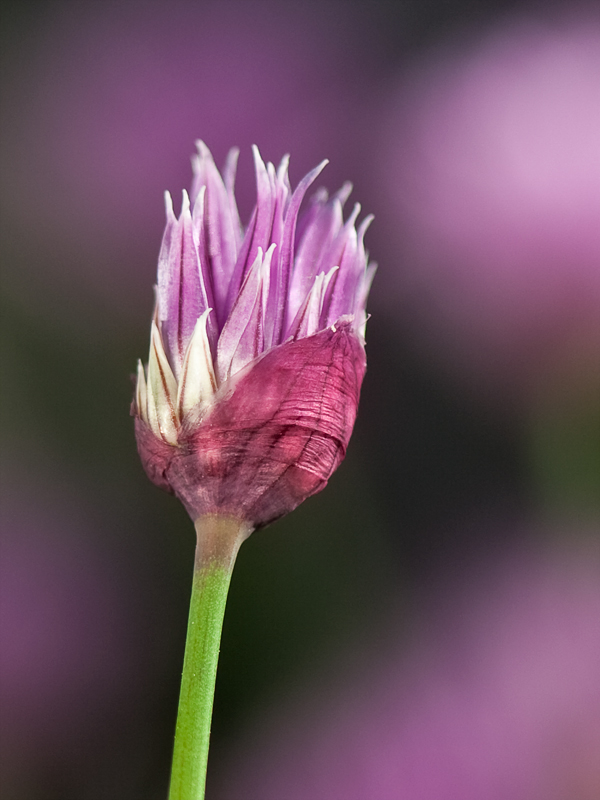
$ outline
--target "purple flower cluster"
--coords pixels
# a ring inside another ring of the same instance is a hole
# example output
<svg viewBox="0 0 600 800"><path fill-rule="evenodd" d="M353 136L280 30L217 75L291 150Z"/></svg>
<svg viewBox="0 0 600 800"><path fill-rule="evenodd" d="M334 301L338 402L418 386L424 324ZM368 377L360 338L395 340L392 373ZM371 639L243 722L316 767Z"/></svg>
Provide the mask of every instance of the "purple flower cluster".
<svg viewBox="0 0 600 800"><path fill-rule="evenodd" d="M327 162L313 169L292 193L287 173L287 156L277 170L254 149L258 201L245 232L241 224L233 191L238 150L231 150L222 177L207 147L200 141L193 162L194 178L190 197L184 192L181 214L177 220L167 193L167 224L159 257L155 312L152 324L149 363L145 370L140 361L134 405L138 449L151 480L180 497L193 519L208 513L230 514L258 527L278 518L323 487L344 456L354 422L366 362L364 353L365 305L375 266L369 264L362 240L372 217L365 218L357 232L355 223L361 207L357 204L345 223L342 208L352 188L348 183L329 199L324 189L317 192L300 218L298 213L306 192Z"/></svg>

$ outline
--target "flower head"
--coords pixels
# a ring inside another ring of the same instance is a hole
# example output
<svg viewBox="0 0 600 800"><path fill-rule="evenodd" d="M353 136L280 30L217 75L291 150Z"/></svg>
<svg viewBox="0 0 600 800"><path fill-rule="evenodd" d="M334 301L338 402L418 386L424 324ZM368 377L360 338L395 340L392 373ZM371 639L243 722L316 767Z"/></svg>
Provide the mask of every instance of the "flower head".
<svg viewBox="0 0 600 800"><path fill-rule="evenodd" d="M355 228L359 204L344 224L342 207L352 188L348 183L329 199L324 189L316 193L302 216L298 216L304 195L327 162L313 169L292 193L287 173L287 156L277 170L254 149L257 190L257 203L245 232L240 222L233 189L238 150L231 150L221 176L207 147L200 141L193 162L194 178L190 196L184 191L180 217L175 217L170 196L166 195L167 223L159 256L156 304L152 325L148 368L139 363L134 409L138 447L147 474L158 485L177 495L194 519L209 513L228 514L258 527L275 520L324 487L343 458L352 431L366 362L364 353L365 305L375 265L368 266L363 241L371 216Z"/></svg>

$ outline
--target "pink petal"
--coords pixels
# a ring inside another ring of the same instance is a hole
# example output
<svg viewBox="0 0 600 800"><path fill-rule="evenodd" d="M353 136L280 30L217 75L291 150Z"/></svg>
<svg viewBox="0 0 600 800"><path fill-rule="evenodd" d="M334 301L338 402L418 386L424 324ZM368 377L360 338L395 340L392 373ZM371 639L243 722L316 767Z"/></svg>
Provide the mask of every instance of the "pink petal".
<svg viewBox="0 0 600 800"><path fill-rule="evenodd" d="M214 163L211 153L200 139L197 143L198 155L193 159L194 179L191 192L192 202L196 199L202 187L206 187L205 193L203 227L210 264L210 273L212 277L215 307L219 326L223 325L226 312L225 308L228 289L236 261L241 235L241 227L233 194L233 183L235 172L235 154L230 154L227 179L230 185L228 190Z"/></svg>
<svg viewBox="0 0 600 800"><path fill-rule="evenodd" d="M340 266L333 261L324 261L323 254L328 252L335 238L343 227L343 205L351 190L351 184L347 183L327 202L327 195L322 193L316 195L311 206L299 221L306 226L296 252L288 293L287 325L289 325L298 311L317 274L321 271L327 271L333 266ZM310 217L308 226L303 220L306 216Z"/></svg>
<svg viewBox="0 0 600 800"><path fill-rule="evenodd" d="M271 296L269 300L269 316L273 314L274 326L271 341L272 345L281 343L288 299L288 290L293 261L293 252L297 218L302 201L307 190L329 161L324 160L301 180L293 194L285 217L282 241L279 257L279 267L275 284L271 288Z"/></svg>
<svg viewBox="0 0 600 800"><path fill-rule="evenodd" d="M188 196L184 190L181 216L176 222L172 214L172 206L167 198L167 225L159 259L158 290L158 318L160 322L168 357L176 377L179 375L187 347L194 330L197 318L209 307L210 298L209 289L202 280L202 273L196 238L194 232Z"/></svg>
<svg viewBox="0 0 600 800"><path fill-rule="evenodd" d="M217 351L217 375L221 384L264 351L264 325L274 244L264 256L260 248L253 266L247 276L234 307L228 318L219 340Z"/></svg>

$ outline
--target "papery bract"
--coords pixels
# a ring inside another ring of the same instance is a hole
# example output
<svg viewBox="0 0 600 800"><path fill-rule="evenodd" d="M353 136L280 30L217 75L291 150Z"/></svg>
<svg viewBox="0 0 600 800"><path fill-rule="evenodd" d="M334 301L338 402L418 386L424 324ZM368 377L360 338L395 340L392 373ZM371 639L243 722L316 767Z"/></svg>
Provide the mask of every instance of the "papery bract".
<svg viewBox="0 0 600 800"><path fill-rule="evenodd" d="M237 151L231 151L222 178L207 147L199 141L191 197L184 192L181 214L177 220L167 194L167 223L159 257L157 289L148 367L139 366L134 405L138 448L147 474L157 485L177 495L194 520L205 514L226 514L260 527L278 518L324 487L344 456L353 426L366 365L364 349L365 305L375 265L368 266L363 237L372 217L367 217L356 231L357 206L344 224L342 207L352 188L348 183L330 199L324 189L318 192L296 224L305 193L327 162L312 170L292 193L287 174L287 156L277 170L254 150L258 199L248 227L242 229L233 192Z"/></svg>

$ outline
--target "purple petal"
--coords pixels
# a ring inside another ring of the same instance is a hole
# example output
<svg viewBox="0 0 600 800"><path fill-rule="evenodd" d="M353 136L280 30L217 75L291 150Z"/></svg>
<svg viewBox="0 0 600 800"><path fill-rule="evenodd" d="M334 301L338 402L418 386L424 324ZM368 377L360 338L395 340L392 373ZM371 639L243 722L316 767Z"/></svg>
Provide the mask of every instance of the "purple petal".
<svg viewBox="0 0 600 800"><path fill-rule="evenodd" d="M316 333L321 314L323 279L324 275L322 273L314 279L313 284L305 299L288 330L286 335L294 340L305 338Z"/></svg>
<svg viewBox="0 0 600 800"><path fill-rule="evenodd" d="M171 295L170 287L172 282L171 269L171 248L174 231L177 225L177 221L174 214L172 200L169 192L165 192L165 211L167 220L161 243L158 260L156 295L156 307L155 312L160 320L165 320L169 313L169 307Z"/></svg>
<svg viewBox="0 0 600 800"><path fill-rule="evenodd" d="M323 252L322 261L323 266L328 265L341 265L343 254L349 239L356 241L356 236L355 223L361 209L360 203L355 203L353 210L343 226L338 232L330 246Z"/></svg>
<svg viewBox="0 0 600 800"><path fill-rule="evenodd" d="M347 182L329 199L327 191L323 188L319 189L311 198L309 207L299 216L296 229L296 256L300 253L301 248L306 247L305 237L312 239L315 235L312 229L315 224L319 229L325 228L325 235L328 231L328 223L331 224L331 217L334 212L335 220L339 221L339 225L335 230L336 234L343 225L343 208L353 188L351 182Z"/></svg>
<svg viewBox="0 0 600 800"><path fill-rule="evenodd" d="M253 239L257 216L257 210L255 206L239 251L237 260L230 283L225 307L226 313L226 317L228 317L237 298L242 284L247 275L248 271L251 267L249 260L249 254Z"/></svg>
<svg viewBox="0 0 600 800"><path fill-rule="evenodd" d="M338 261L340 268L331 287L331 290L324 305L325 325L329 320L333 322L344 314L351 314L354 310L354 298L360 274L364 271L364 264L360 265L357 253L357 234L353 227L348 233L342 254Z"/></svg>
<svg viewBox="0 0 600 800"><path fill-rule="evenodd" d="M236 240L236 252L239 252L243 238L243 229L240 219L235 196L235 182L239 152L239 148L233 147L228 153L223 171L223 180L227 193L229 201L232 219L234 220L234 232Z"/></svg>
<svg viewBox="0 0 600 800"><path fill-rule="evenodd" d="M306 209L299 216L297 221L295 243L295 253L297 253L300 245L306 233L311 227L321 212L322 207L328 202L329 195L327 190L321 186L310 198Z"/></svg>
<svg viewBox="0 0 600 800"><path fill-rule="evenodd" d="M279 266L276 276L276 282L271 288L271 295L269 299L269 317L275 321L269 344L274 345L281 342L286 313L288 294L288 289L293 262L293 252L297 218L302 201L307 190L329 161L324 160L301 180L292 196L285 216L281 246L279 256Z"/></svg>
<svg viewBox="0 0 600 800"><path fill-rule="evenodd" d="M193 160L194 178L192 186L192 200L196 199L202 187L206 187L205 194L203 224L212 277L215 308L218 325L223 326L225 318L227 293L236 261L241 233L241 228L233 193L233 185L236 155L230 154L227 178L230 185L229 192L215 164L210 151L202 141L197 141L198 154Z"/></svg>
<svg viewBox="0 0 600 800"><path fill-rule="evenodd" d="M312 285L315 276L321 271L328 271L331 266L337 265L335 261L325 261L323 255L328 253L335 238L343 227L343 205L351 190L351 184L347 183L326 203L326 194L320 193L314 198L311 206L301 219L308 215L310 220L298 245L289 287L287 318L288 323L293 319Z"/></svg>
<svg viewBox="0 0 600 800"><path fill-rule="evenodd" d="M281 268L281 246L284 228L284 223L290 203L291 191L288 175L289 156L285 155L282 160L276 175L275 188L275 206L271 236L271 242L277 244L271 263L270 294L268 298L265 322L265 347L267 348L278 342L274 341L275 331L277 324L277 300L275 288L278 284L278 279Z"/></svg>
<svg viewBox="0 0 600 800"><path fill-rule="evenodd" d="M373 262L367 267L360 280L357 290L355 301L355 330L364 342L367 318L366 309L366 304L368 296L375 273L377 269L377 264Z"/></svg>
<svg viewBox="0 0 600 800"><path fill-rule="evenodd" d="M248 255L248 264L254 264L259 248L265 253L273 240L272 236L273 222L276 204L276 179L274 167L270 162L265 166L257 147L254 144L253 149L257 187L256 221L254 227L252 240Z"/></svg>
<svg viewBox="0 0 600 800"><path fill-rule="evenodd" d="M254 266L259 248L265 253L272 242L273 220L276 208L276 177L273 164L265 165L260 155L258 148L254 145L253 150L257 188L257 202L243 240L231 278L225 306L227 315L230 314L242 285L249 271Z"/></svg>
<svg viewBox="0 0 600 800"><path fill-rule="evenodd" d="M187 193L184 190L181 216L176 222L173 216L170 196L167 200L167 225L159 259L157 303L158 316L169 359L176 377L178 377L188 344L198 318L209 306L209 289L204 283Z"/></svg>
<svg viewBox="0 0 600 800"><path fill-rule="evenodd" d="M357 203L353 213L346 223L343 230L332 247L332 251L336 251L334 256L339 258L340 269L330 288L329 294L325 300L323 308L323 326L332 324L343 315L354 315L357 288L366 268L366 256L363 243L363 237L366 229L372 220L372 216L365 219L361 225L358 235L354 226L354 221L360 209ZM341 245L341 253L338 251Z"/></svg>
<svg viewBox="0 0 600 800"><path fill-rule="evenodd" d="M194 204L192 215L193 230L198 252L200 269L199 274L202 295L205 299L207 305L202 311L202 315L210 307L213 311L207 318L207 334L212 353L216 353L216 346L220 330L214 309L215 302L211 264L208 248L207 232L205 222L206 210L205 206L206 186L201 186Z"/></svg>
<svg viewBox="0 0 600 800"><path fill-rule="evenodd" d="M248 274L219 339L217 351L217 376L221 384L264 351L264 320L269 286L271 262L275 247L273 244L264 256L260 248L251 270Z"/></svg>

